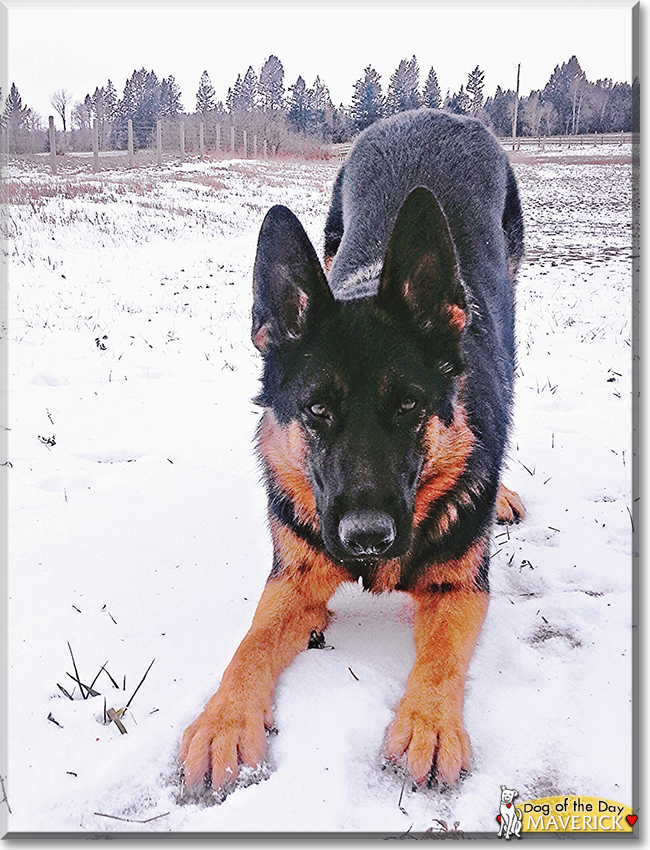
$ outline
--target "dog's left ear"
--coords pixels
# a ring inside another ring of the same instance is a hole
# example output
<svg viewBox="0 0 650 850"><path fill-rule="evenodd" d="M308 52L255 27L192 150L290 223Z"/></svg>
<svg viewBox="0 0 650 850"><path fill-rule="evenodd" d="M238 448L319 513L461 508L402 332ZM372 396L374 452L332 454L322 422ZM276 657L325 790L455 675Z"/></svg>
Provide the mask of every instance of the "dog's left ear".
<svg viewBox="0 0 650 850"><path fill-rule="evenodd" d="M302 226L294 214L286 207L277 205L270 209L263 222L259 235L253 277L252 341L263 354L269 347L276 347L287 341L299 339L304 330L308 316L327 308L334 300L316 253Z"/></svg>
<svg viewBox="0 0 650 850"><path fill-rule="evenodd" d="M389 312L406 308L422 331L431 331L453 343L457 343L468 319L468 309L463 285L460 278L457 257L446 217L434 195L427 189L421 187L413 190L407 197L398 214L385 256L378 296L378 304Z"/></svg>

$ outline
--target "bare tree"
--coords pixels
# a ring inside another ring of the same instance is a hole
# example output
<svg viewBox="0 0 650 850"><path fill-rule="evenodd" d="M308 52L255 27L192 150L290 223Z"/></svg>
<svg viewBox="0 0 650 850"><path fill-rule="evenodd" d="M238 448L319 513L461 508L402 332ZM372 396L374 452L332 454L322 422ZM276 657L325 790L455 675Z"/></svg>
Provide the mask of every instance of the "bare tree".
<svg viewBox="0 0 650 850"><path fill-rule="evenodd" d="M71 102L71 94L65 89L60 89L51 94L50 103L61 118L64 132L65 133L67 129L66 118L66 111Z"/></svg>

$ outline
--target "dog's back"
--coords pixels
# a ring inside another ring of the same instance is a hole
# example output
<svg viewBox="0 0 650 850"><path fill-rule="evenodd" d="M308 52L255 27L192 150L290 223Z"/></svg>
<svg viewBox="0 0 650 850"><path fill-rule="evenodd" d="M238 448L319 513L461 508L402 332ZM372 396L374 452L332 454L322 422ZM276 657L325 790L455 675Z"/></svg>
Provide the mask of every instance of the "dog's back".
<svg viewBox="0 0 650 850"><path fill-rule="evenodd" d="M382 262L397 213L412 188L422 186L432 191L446 215L459 258L464 283L473 297L480 295L481 281L501 282L505 272L511 282L523 252L523 222L515 180L505 154L496 139L479 121L428 109L402 113L376 123L359 136L337 178L325 231L325 256L332 259L329 282L337 299L359 298L375 294Z"/></svg>
<svg viewBox="0 0 650 850"><path fill-rule="evenodd" d="M460 271L470 310L470 325L463 337L463 360L470 365L464 380L463 395L475 433L482 433L488 464L500 463L506 443L513 396L515 356L514 319L514 278L523 253L523 222L516 182L506 155L496 138L477 120L428 109L402 113L374 124L358 137L337 178L325 230L325 259L332 291L338 300L361 299L376 294L385 252L399 210L407 194L420 185L432 191L446 216L458 258ZM492 420L486 428L486 415Z"/></svg>

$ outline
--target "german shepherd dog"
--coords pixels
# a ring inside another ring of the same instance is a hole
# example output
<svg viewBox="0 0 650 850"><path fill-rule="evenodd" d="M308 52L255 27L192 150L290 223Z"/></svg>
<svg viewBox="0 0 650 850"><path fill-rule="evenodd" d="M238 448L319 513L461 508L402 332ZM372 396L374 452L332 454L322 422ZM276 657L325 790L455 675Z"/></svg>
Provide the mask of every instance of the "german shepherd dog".
<svg viewBox="0 0 650 850"><path fill-rule="evenodd" d="M386 761L403 765L414 781L453 785L470 765L470 744L462 716L466 672L488 605L489 548L494 520L512 521L524 515L518 496L500 485L511 412L514 370L514 279L523 251L523 223L515 178L500 144L478 121L423 109L376 122L358 137L336 180L325 232L325 272L299 220L285 206L272 207L261 226L254 269L252 339L263 358L263 380L258 402L265 409L258 436L268 495L270 529L274 546L273 567L250 627L204 711L183 735L180 756L186 790L207 783L223 794L234 785L240 765L258 766L265 757L265 730L273 726L271 706L277 677L328 621L327 602L341 582L359 581L373 593L398 589L414 599L415 662L385 739Z"/></svg>

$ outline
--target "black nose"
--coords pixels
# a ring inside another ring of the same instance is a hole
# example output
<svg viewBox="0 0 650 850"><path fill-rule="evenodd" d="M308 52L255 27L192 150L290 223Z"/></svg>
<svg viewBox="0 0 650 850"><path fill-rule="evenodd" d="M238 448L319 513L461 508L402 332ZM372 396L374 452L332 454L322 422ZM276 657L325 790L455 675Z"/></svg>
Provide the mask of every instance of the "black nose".
<svg viewBox="0 0 650 850"><path fill-rule="evenodd" d="M396 533L395 523L391 516L386 513L375 510L353 510L344 514L339 523L338 531L340 540L347 551L353 556L358 557L382 555L389 549L395 539Z"/></svg>

